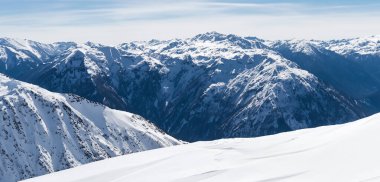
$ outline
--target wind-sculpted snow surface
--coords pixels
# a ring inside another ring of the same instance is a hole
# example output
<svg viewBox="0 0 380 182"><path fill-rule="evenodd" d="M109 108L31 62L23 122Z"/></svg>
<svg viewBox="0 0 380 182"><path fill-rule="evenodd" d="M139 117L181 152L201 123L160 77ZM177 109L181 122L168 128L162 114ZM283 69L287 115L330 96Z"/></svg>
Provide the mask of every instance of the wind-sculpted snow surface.
<svg viewBox="0 0 380 182"><path fill-rule="evenodd" d="M205 142L200 142L138 153L97 162L71 169L28 180L26 182L61 182L127 181L142 182L148 181L163 182L194 182L198 181L217 182L231 181L248 182L322 182L334 182L338 181L351 182L356 182L360 181L373 182L380 180L379 148L380 113L348 124L321 127L288 132L280 134L249 139L227 139Z"/></svg>
<svg viewBox="0 0 380 182"><path fill-rule="evenodd" d="M13 80L0 74L0 181L5 182L15 181L45 174L77 166L99 160L140 151L175 145L181 143L160 130L140 116L121 111L113 110L100 104L94 103L74 95L64 95L51 92L33 85Z"/></svg>
<svg viewBox="0 0 380 182"><path fill-rule="evenodd" d="M206 140L228 137L245 137L258 136L303 128L347 122L360 118L380 110L380 71L380 67L375 38L368 38L371 42L365 45L347 40L335 41L267 41L252 37L241 37L210 32L187 39L178 39L163 41L156 40L125 43L115 47L88 42L84 44L68 43L40 44L32 43L39 46L29 46L32 41L17 41L5 38L0 46L0 56L0 71L18 79L32 83L56 92L73 93L116 109L124 110L141 115L155 123L166 132L178 138L189 141ZM370 55L372 61L366 61L365 56L358 59L342 53L355 51L362 45L367 47L366 56ZM345 46L336 46L342 44L354 45L355 49ZM43 51L35 56L31 56L33 52L39 52L40 47ZM352 49L352 51L341 51L337 49Z"/></svg>

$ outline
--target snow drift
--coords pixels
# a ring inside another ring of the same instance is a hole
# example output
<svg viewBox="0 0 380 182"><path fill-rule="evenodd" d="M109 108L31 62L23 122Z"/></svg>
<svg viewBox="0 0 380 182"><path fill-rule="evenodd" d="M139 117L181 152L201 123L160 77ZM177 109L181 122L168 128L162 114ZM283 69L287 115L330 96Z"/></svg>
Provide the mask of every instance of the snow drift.
<svg viewBox="0 0 380 182"><path fill-rule="evenodd" d="M380 155L379 138L380 122L380 113L351 123L301 130L269 136L249 139L228 139L205 142L200 142L173 147L154 150L118 157L97 162L71 169L28 180L26 182L48 182L52 181L79 182L85 182L110 181L114 182L125 181L166 181L187 182L201 181L214 182L229 181L269 182L280 181L299 182L310 181L348 181L380 181Z"/></svg>

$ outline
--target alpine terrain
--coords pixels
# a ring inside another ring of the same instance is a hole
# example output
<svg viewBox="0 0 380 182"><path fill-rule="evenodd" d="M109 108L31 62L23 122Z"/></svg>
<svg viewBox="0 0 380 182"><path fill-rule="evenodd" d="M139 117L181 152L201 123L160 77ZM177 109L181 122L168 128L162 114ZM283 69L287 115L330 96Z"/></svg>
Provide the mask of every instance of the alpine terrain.
<svg viewBox="0 0 380 182"><path fill-rule="evenodd" d="M10 182L37 176L116 156L152 149L180 144L181 142L169 136L140 116L121 111L117 111L74 95L53 93L33 85L14 80L0 74L0 181Z"/></svg>
<svg viewBox="0 0 380 182"><path fill-rule="evenodd" d="M366 38L347 39L327 41L305 40L268 41L253 37L242 37L235 35L226 35L215 32L208 32L188 39L156 40L124 43L117 46L110 46L89 42L82 44L71 42L59 42L51 44L45 44L27 40L18 40L6 38L0 39L0 72L17 79L38 85L51 91L75 94L110 107L138 114L150 120L170 135L188 141L209 140L230 137L249 137L265 135L305 128L349 122L380 111L380 81L379 62L380 38L375 36Z"/></svg>
<svg viewBox="0 0 380 182"><path fill-rule="evenodd" d="M379 155L380 151L378 134L380 129L380 113L351 123L339 125L326 126L289 132L268 136L246 139L237 138L195 143L149 151L108 159L71 169L27 180L27 182L62 182L130 181L139 182L151 181L164 182L185 182L203 181L212 182L236 181L243 182L310 182L333 181L356 182L360 181L371 182L376 182L380 180L380 172Z"/></svg>

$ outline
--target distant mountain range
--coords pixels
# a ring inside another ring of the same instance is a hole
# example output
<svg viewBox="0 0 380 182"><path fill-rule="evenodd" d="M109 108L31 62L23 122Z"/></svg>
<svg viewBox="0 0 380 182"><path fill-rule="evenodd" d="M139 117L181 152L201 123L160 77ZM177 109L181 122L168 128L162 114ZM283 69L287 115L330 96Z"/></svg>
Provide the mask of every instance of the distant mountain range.
<svg viewBox="0 0 380 182"><path fill-rule="evenodd" d="M268 41L253 37L241 37L210 32L187 39L177 39L164 41L156 40L125 43L114 47L89 42L82 44L70 42L61 42L50 44L44 44L28 40L0 39L0 72L14 78L34 84L55 92L76 94L92 101L98 102L113 108L138 114L148 119L170 135L188 141L209 140L228 137L248 137L265 135L304 128L348 122L380 111L380 37L372 37L326 41L306 40Z"/></svg>
<svg viewBox="0 0 380 182"><path fill-rule="evenodd" d="M141 151L180 144L181 142L166 134L140 116L122 111L117 111L74 95L53 93L33 85L14 80L0 74L0 181L12 182L53 172L108 158Z"/></svg>

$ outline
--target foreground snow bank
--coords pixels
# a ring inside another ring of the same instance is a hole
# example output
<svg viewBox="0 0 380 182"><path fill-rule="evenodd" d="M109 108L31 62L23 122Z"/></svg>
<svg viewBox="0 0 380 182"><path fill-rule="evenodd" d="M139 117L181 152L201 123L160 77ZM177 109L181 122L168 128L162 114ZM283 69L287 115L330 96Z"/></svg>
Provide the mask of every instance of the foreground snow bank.
<svg viewBox="0 0 380 182"><path fill-rule="evenodd" d="M367 181L380 181L380 136L380 113L348 124L330 126L301 130L269 136L250 139L230 139L207 142L200 142L179 146L148 151L109 159L40 177L27 180L29 182L87 181L91 182L110 181L114 182L125 181L176 181L180 182L191 181L213 181L217 182L224 181L293 181Z"/></svg>

